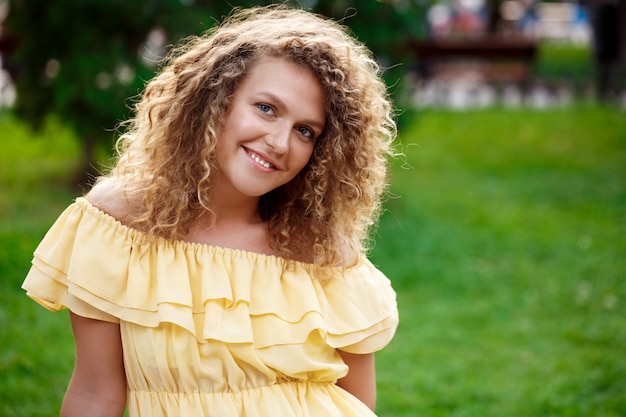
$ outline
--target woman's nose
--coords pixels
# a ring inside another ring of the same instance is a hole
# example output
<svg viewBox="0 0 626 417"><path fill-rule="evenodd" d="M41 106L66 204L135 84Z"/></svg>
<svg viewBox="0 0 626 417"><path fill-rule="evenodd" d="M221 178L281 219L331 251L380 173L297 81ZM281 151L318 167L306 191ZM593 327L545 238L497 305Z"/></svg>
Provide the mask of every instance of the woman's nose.
<svg viewBox="0 0 626 417"><path fill-rule="evenodd" d="M291 132L291 128L285 124L281 123L280 124L276 124L275 128L264 137L265 141L276 153L281 154L286 153L289 147L289 143Z"/></svg>

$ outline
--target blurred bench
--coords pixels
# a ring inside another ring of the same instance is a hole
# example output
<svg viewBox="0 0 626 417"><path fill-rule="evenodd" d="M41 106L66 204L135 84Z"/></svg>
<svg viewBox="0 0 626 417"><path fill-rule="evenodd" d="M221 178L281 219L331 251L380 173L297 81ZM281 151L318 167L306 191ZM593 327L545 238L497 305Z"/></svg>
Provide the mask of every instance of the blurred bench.
<svg viewBox="0 0 626 417"><path fill-rule="evenodd" d="M473 77L489 82L526 82L532 78L533 66L537 53L537 46L534 41L519 37L486 37L459 39L450 38L444 39L412 40L408 43L409 49L417 56L418 62L417 70L420 76L425 79L441 79L446 80L467 77Z"/></svg>

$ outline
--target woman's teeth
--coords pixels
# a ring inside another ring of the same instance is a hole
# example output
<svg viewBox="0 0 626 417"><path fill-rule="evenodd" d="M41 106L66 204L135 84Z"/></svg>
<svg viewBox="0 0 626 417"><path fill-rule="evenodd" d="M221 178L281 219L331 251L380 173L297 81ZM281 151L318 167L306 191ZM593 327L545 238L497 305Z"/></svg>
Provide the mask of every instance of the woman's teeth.
<svg viewBox="0 0 626 417"><path fill-rule="evenodd" d="M259 157L256 153L250 152L250 155L253 160L258 164L268 169L273 167L273 165Z"/></svg>

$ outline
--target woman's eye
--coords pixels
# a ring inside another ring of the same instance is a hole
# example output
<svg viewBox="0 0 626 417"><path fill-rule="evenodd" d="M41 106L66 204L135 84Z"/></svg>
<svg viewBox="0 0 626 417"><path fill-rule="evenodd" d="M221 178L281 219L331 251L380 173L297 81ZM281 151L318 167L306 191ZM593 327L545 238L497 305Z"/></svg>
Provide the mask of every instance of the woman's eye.
<svg viewBox="0 0 626 417"><path fill-rule="evenodd" d="M300 127L298 127L297 130L300 134L307 138L312 139L314 136L314 134L312 130L306 127L302 126Z"/></svg>
<svg viewBox="0 0 626 417"><path fill-rule="evenodd" d="M273 108L270 106L266 104L262 103L258 104L257 103L257 107L264 113L271 114L273 114Z"/></svg>

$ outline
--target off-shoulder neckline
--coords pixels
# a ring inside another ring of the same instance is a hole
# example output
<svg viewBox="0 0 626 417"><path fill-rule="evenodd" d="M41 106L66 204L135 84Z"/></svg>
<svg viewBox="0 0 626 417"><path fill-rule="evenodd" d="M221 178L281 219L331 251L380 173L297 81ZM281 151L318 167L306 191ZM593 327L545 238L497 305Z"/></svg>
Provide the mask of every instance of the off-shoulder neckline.
<svg viewBox="0 0 626 417"><path fill-rule="evenodd" d="M235 258L246 258L252 260L256 260L277 263L283 265L288 265L299 266L306 269L315 268L325 268L339 270L349 269L349 268L338 266L328 266L322 267L313 263L302 261L289 259L284 257L247 250L214 245L177 239L171 240L161 237L154 238L157 245L169 246L175 249L179 249L183 251L194 251L192 252L205 251ZM83 209L87 213L97 218L114 227L116 233L128 236L135 237L140 241L148 237L147 233L127 225L123 223L113 216L96 206L85 197L79 197L75 199L75 204Z"/></svg>

